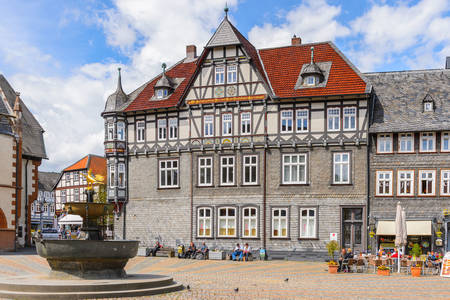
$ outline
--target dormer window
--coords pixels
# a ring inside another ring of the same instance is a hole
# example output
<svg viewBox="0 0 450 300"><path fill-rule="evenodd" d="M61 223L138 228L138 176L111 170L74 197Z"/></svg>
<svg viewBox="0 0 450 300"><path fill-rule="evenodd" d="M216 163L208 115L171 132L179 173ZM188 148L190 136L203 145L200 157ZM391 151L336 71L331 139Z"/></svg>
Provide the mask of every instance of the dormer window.
<svg viewBox="0 0 450 300"><path fill-rule="evenodd" d="M433 103L431 102L424 102L424 110L425 112L429 112L433 111Z"/></svg>
<svg viewBox="0 0 450 300"><path fill-rule="evenodd" d="M168 95L168 89L158 89L156 92L156 97L157 99L161 99L167 97Z"/></svg>
<svg viewBox="0 0 450 300"><path fill-rule="evenodd" d="M314 86L316 82L316 80L315 76L308 76L305 81L306 85L310 86Z"/></svg>

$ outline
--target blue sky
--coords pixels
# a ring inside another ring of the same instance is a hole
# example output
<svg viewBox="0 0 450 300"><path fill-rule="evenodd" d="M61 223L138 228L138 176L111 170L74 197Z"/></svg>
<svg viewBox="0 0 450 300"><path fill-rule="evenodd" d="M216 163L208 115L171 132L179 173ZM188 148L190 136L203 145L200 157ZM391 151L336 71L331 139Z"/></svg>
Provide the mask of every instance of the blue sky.
<svg viewBox="0 0 450 300"><path fill-rule="evenodd" d="M225 1L209 0L112 0L108 1L78 0L52 1L48 0L20 1L0 0L2 15L0 26L0 71L21 94L23 99L46 130L45 137L49 159L40 169L57 171L88 153L102 154L103 124L100 114L107 96L113 91L116 84L117 67L122 66L125 91L130 92L159 72L161 62L173 63L185 56L185 45L194 43L200 51L222 19ZM230 18L236 26L257 48L287 45L294 33L305 42L332 40L362 72L436 68L443 68L446 55L450 57L450 0L385 1L381 0L360 1L354 0L229 0Z"/></svg>

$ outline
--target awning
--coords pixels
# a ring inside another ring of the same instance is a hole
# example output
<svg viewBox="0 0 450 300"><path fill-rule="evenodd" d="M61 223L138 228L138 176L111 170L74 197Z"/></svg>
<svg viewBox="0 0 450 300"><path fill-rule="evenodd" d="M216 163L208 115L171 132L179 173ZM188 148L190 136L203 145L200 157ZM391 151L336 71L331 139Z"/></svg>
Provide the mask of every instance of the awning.
<svg viewBox="0 0 450 300"><path fill-rule="evenodd" d="M81 216L69 214L59 219L58 224L61 225L81 225L83 224L83 220Z"/></svg>
<svg viewBox="0 0 450 300"><path fill-rule="evenodd" d="M432 236L432 225L431 221L406 221L407 231L407 236ZM377 229L376 231L376 235L395 235L395 221L378 221Z"/></svg>

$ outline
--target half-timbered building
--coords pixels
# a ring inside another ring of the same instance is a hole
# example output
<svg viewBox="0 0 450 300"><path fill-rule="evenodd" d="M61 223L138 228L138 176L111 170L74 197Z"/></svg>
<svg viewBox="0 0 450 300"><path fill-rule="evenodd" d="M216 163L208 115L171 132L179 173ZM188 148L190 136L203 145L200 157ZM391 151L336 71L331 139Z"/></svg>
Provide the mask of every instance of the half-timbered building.
<svg viewBox="0 0 450 300"><path fill-rule="evenodd" d="M108 172L108 199L117 204L119 220L115 226L117 238L139 239L145 245L152 245L157 238L169 246L205 241L210 247L230 249L237 243L248 243L254 248L266 248L274 256L289 256L293 258L310 254L319 257L329 240L336 238L342 246L362 249L366 248L368 106L370 87L360 73L332 42L302 44L300 39L294 36L289 46L258 50L225 18L198 57L195 46L187 46L185 58L168 68L163 64L163 72L128 95L122 90L120 75L116 92L108 98L102 115L105 121L105 148Z"/></svg>

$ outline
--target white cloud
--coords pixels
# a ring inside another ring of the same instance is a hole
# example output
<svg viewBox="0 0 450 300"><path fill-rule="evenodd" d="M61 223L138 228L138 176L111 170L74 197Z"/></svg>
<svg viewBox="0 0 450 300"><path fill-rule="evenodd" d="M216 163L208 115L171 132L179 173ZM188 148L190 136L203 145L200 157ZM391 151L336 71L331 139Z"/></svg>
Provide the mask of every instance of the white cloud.
<svg viewBox="0 0 450 300"><path fill-rule="evenodd" d="M284 17L286 21L277 27L269 23L265 23L262 27L258 26L254 26L249 33L249 39L257 48L267 47L282 46L289 45L291 37L295 34L301 37L303 42L312 42L334 40L339 37L344 37L350 34L350 29L340 23L335 19L341 14L341 7L330 5L324 0L305 0L299 6L288 12Z"/></svg>

